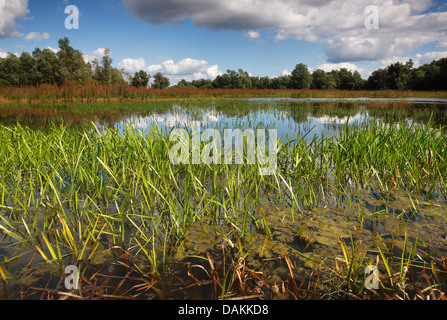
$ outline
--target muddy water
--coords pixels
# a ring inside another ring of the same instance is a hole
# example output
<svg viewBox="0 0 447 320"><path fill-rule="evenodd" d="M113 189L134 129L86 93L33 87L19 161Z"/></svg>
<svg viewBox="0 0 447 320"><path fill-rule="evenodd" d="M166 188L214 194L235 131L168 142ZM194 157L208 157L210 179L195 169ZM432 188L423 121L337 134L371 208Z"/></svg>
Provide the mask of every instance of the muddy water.
<svg viewBox="0 0 447 320"><path fill-rule="evenodd" d="M243 240L246 254L245 263L250 269L262 271L265 281L272 283L280 283L291 278L290 269L283 259L287 255L294 265L293 272L295 280L305 281L311 273L323 266L329 268L334 267L336 259L344 260L340 242L342 241L357 253L366 252L366 262L376 263L379 243L389 247L391 257L395 254L395 261L399 261L406 241L407 248L416 244L418 255L414 263L428 263L423 257L431 254L443 256L447 251L447 212L443 203L422 203L418 210L414 210L411 200L403 194L397 195L393 201L378 200L372 196L359 196L352 207L330 207L318 208L300 213L294 213L289 209L284 209L273 206L265 206L258 209L265 217L271 236L266 240L266 230L262 228L254 234L247 235ZM216 236L212 226L199 220L188 231L185 237L184 248L179 252L178 257L185 255L205 255L205 251L218 253L222 246L236 246L237 238L230 242ZM386 274L386 270L381 265L381 272Z"/></svg>
<svg viewBox="0 0 447 320"><path fill-rule="evenodd" d="M361 282L366 265L376 263L379 255L380 278L387 278L387 270L378 250L378 246L387 251L392 273L398 272L403 250L406 246L406 258L415 245L416 253L411 260L413 276L416 281L425 268L435 268L444 288L446 279L442 261L447 252L447 209L442 201L409 198L407 194L396 192L391 200L379 199L376 193L360 190L348 196L343 194L338 205L330 205L300 212L271 204L258 207L254 216L259 219L248 221L246 229L242 231L243 215L238 215L236 220L221 218L217 220L207 217L200 218L184 229L182 237L173 246L159 241L156 249L159 261L159 275L154 275L150 268L148 259L134 248L126 248L127 252L108 243L110 239L105 236L98 249L87 259L77 262L68 257L61 263L45 263L36 252L10 243L0 248L2 257L21 257L8 262L4 271L9 278L7 285L2 284L3 298L16 299L61 298L67 291L64 286L64 267L69 264L75 264L80 268L85 280L82 291L83 297L103 295L138 294L132 287L140 286L149 281L154 287L138 297L142 299L194 299L220 298L222 293L216 293L213 270L221 283L232 281L233 288L238 279L234 274L242 274L244 288L239 291L239 296L252 296L267 299L275 298L274 286L291 287L293 282L302 287L312 286L320 298L334 297L337 287L343 285L340 269L347 268L341 244L346 244L350 256L360 257L365 255L361 265Z"/></svg>

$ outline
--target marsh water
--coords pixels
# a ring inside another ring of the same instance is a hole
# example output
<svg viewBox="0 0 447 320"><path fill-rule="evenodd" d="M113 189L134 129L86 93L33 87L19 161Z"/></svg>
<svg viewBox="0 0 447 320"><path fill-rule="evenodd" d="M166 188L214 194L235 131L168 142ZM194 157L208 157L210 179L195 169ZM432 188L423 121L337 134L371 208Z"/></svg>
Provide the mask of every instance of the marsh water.
<svg viewBox="0 0 447 320"><path fill-rule="evenodd" d="M171 248L167 265L163 264L158 280L151 284L158 288L138 297L143 299L164 298L214 298L209 253L217 264L225 265L223 247L233 247L235 239L244 245L245 254L234 269L247 277L245 285L251 285L253 297L273 298L272 287L290 281L291 273L295 275L294 281L313 285L317 281L314 276L323 262L336 267L343 256L342 243L352 243L352 250L367 250L366 259L375 264L378 253L377 241L386 241L390 254L400 255L403 249L418 244L420 259L416 258L411 262L422 270L431 256L439 254L443 257L447 251L447 208L444 196L430 198L414 197L406 192L396 191L391 198L384 198L375 184L362 189L334 192L323 205L315 204L298 213L280 202L269 201L269 194L258 208L250 208L265 218L264 227L256 228L254 223L241 238L224 237L234 232L234 226L207 217L197 220L184 230L181 248ZM247 99L242 100L228 100L225 104L212 102L190 103L174 102L166 107L124 114L118 119L98 120L94 123L103 132L114 126L123 135L128 125L144 132L157 125L165 133L176 127L189 127L198 122L201 128L231 129L236 128L274 128L283 142L295 138L297 133L309 140L337 135L347 124L378 123L401 126L424 126L429 123L435 127L447 126L447 99L387 99L388 103L385 107L380 99L346 99L342 101L331 99ZM0 262L7 281L0 282L3 298L41 298L50 292L42 288L50 287L60 292L64 291L62 266L44 263L29 252L23 253L13 245L7 234L0 236L0 255L7 263ZM132 285L136 285L137 272L124 266L122 253L108 245L77 265L86 270L83 276L92 282L107 273L113 278L103 286L121 286L120 276L131 274ZM328 279L320 288L320 297L326 298L337 297L335 272L327 271ZM148 261L143 254L133 257L133 265L146 277ZM162 254L166 252L166 243L156 243L161 247L152 249ZM266 225L272 237L266 240ZM5 204L2 205L1 213L6 217ZM379 272L387 274L383 265ZM115 295L123 294L124 288ZM32 295L28 288L34 288ZM224 270L220 277L226 276ZM246 219L242 216L235 219Z"/></svg>
<svg viewBox="0 0 447 320"><path fill-rule="evenodd" d="M346 124L372 122L393 125L406 125L417 124L426 125L430 120L434 126L447 126L447 99L433 98L384 99L372 98L356 98L340 100L329 98L311 98L307 99L291 98L253 98L228 101L225 106L216 105L212 102L192 104L173 103L170 107L160 110L125 115L121 118L113 121L98 121L97 124L104 129L113 126L124 132L126 126L129 125L142 131L147 130L154 126L158 126L165 132L175 127L190 127L197 122L201 128L215 128L219 130L239 128L269 128L276 129L280 138L284 141L296 136L298 132L307 134L306 136L310 141L314 135L321 137L326 137L334 135ZM240 104L241 100L249 103Z"/></svg>

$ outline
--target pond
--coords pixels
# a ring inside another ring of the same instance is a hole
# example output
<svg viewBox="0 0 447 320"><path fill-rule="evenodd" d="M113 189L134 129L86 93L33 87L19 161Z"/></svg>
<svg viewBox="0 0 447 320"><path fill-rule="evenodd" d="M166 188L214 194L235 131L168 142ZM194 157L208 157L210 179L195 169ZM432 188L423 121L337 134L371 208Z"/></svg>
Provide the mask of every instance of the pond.
<svg viewBox="0 0 447 320"><path fill-rule="evenodd" d="M59 105L36 106L33 119L27 108L7 111L0 129L0 293L3 299L242 299L275 299L426 298L439 299L446 290L447 270L447 134L447 101L436 99L391 100L373 99L236 99L199 102L158 102L137 104ZM176 164L170 161L169 151L173 144L168 135L175 128L190 128L199 124L201 133L207 129L277 129L279 143L274 174L261 175L259 163ZM379 286L371 289L365 269L376 266ZM71 275L65 271L68 265L79 271L76 288L66 285Z"/></svg>
<svg viewBox="0 0 447 320"><path fill-rule="evenodd" d="M305 132L308 140L312 139L314 135L321 136L331 136L337 133L346 124L375 122L396 125L426 124L431 120L435 126L447 126L447 99L433 98L386 99L372 98L352 98L341 101L337 99L327 98L251 98L229 103L223 107L210 103L184 106L174 103L166 110L155 112L126 115L113 123L108 122L96 123L104 128L114 125L122 133L127 124L142 131L158 125L162 131L168 131L174 127L190 127L195 123L204 128L215 128L220 130L238 128L275 128L280 136L284 142L289 138L296 136L297 132ZM244 104L242 109L238 111L241 101L249 101L248 107ZM379 105L374 103L379 101Z"/></svg>

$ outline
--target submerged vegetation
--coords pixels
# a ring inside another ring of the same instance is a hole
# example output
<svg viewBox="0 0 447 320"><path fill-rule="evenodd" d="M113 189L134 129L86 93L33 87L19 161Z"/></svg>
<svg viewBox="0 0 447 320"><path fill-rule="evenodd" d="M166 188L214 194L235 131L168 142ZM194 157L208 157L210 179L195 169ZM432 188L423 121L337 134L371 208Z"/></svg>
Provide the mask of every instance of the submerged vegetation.
<svg viewBox="0 0 447 320"><path fill-rule="evenodd" d="M393 126L383 122L348 123L334 136L309 136L309 132L301 131L278 142L278 166L275 175L261 176L258 165L215 164L175 165L169 162L169 130L155 125L142 132L128 125L122 133L112 126L102 129L92 123L77 127L49 122L45 127L32 129L18 123L0 127L0 254L0 293L5 298L38 298L43 296L58 299L121 298L134 299L199 298L241 298L286 299L309 298L336 299L358 298L445 299L447 279L447 210L446 199L447 156L445 127L430 122L425 125L402 123ZM81 272L78 291L64 289L64 267L76 264ZM370 290L365 287L367 265L376 265L379 272L379 290ZM66 108L83 116L89 113L87 104L73 105ZM237 107L239 113L254 107L251 103L239 101ZM39 106L45 110L62 110L60 105ZM112 112L120 109L119 104L103 104ZM134 106L134 112L144 112L144 106ZM4 110L23 110L16 105ZM121 113L131 111L121 104ZM398 108L389 114L398 118ZM215 108L223 107L223 103L216 102ZM306 107L291 104L293 109Z"/></svg>

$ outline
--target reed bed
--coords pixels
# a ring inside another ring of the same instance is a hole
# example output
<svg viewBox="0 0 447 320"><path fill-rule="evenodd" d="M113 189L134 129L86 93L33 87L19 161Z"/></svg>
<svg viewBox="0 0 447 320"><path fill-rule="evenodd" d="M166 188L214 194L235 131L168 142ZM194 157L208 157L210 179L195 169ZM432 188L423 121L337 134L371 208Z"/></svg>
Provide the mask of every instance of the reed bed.
<svg viewBox="0 0 447 320"><path fill-rule="evenodd" d="M236 98L274 97L315 98L344 98L361 97L384 98L427 97L446 98L447 93L442 91L409 91L387 90L374 91L364 90L355 91L345 90L318 90L304 89L300 90L288 89L203 89L181 88L156 89L152 88L135 88L127 84L115 85L101 85L95 82L80 85L74 82L70 82L60 85L40 84L36 86L24 87L16 87L0 86L0 96L4 101L23 103L66 102L77 102L81 103L96 102L123 102L130 101L135 102L142 101L174 99L200 100Z"/></svg>
<svg viewBox="0 0 447 320"><path fill-rule="evenodd" d="M0 263L1 275L8 295L17 295L12 285L23 269L39 263L61 269L68 264L87 266L99 264L103 256L112 255L129 273L124 277L134 281L137 273L142 283L126 290L135 293L136 288L151 288L168 274L172 264L180 260L179 255L188 240L188 231L198 224L208 233L221 240L223 250L199 257L193 254L202 263L189 264L188 278L198 279L194 272L201 271L213 289L212 298L231 298L238 291L242 297L259 296L256 291L245 290L249 282L257 283L264 281L260 272L244 264L248 256L250 242L259 234L266 235L262 248L274 236L267 212L259 208L270 205L288 209L288 217L293 220L307 210L333 205L337 193L348 194L356 190L372 188L384 200L393 198L396 192L406 192L416 209L421 201L446 200L447 154L447 138L442 128L427 126L394 126L372 123L345 125L340 134L332 137L314 137L310 142L305 139L307 132L301 132L284 142L278 141L278 166L274 175L259 176L259 165L211 164L174 165L168 159L173 142L168 139L170 133L154 126L144 132L127 127L122 135L114 127L101 132L93 123L87 127L74 129L62 124L53 124L44 130L32 130L19 124L11 127L0 126L0 249L4 258ZM342 241L341 245L349 271L338 267L337 276L352 293L354 260L358 277L362 263L349 256L347 246ZM275 282L267 286L274 296L301 291L293 279L293 264L285 255L285 260L291 273L290 289L278 288ZM408 247L401 256L411 262L416 254ZM387 262L391 253L379 245L380 256ZM166 297L158 287L157 298ZM92 282L85 276L83 282Z"/></svg>

